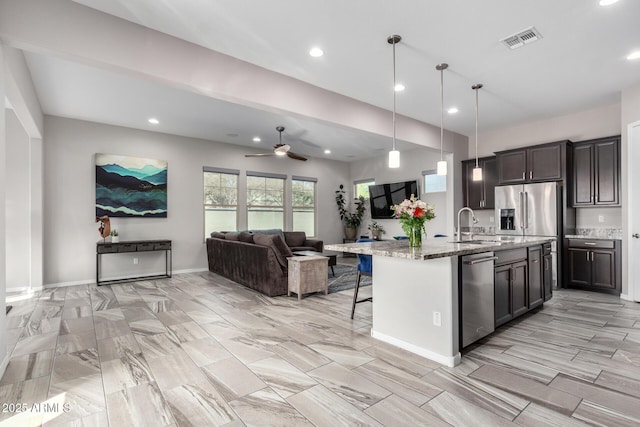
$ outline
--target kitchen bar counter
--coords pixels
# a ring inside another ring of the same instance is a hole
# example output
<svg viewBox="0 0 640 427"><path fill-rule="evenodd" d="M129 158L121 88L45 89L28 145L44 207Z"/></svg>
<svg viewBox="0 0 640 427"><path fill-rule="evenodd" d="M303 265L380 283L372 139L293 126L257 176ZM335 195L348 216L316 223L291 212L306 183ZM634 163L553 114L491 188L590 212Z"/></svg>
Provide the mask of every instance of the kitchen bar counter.
<svg viewBox="0 0 640 427"><path fill-rule="evenodd" d="M459 350L460 338L459 294L458 280L460 256L478 253L487 253L489 257L496 251L536 245L555 240L555 238L491 236L482 236L482 242L452 243L450 238L425 239L419 249L409 248L408 240L324 245L327 250L373 255L372 316L372 337L448 366L454 366L460 363L461 355Z"/></svg>
<svg viewBox="0 0 640 427"><path fill-rule="evenodd" d="M421 248L410 248L407 240L358 243L334 244L325 245L325 249L329 250L397 258L404 258L414 260L427 260L445 257L460 256L491 251L524 247L556 240L552 237L534 237L492 236L485 235L481 236L475 236L473 240L466 241L462 243L453 243L451 238L438 238L423 240Z"/></svg>

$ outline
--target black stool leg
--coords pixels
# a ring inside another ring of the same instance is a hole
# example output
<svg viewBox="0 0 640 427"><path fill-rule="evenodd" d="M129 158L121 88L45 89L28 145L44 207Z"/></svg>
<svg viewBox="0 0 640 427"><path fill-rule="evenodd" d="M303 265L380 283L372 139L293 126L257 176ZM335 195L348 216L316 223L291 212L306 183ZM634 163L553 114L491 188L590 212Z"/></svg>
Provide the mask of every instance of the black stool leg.
<svg viewBox="0 0 640 427"><path fill-rule="evenodd" d="M361 277L361 273L359 270L357 273L356 284L356 286L354 292L353 302L352 306L351 319L355 318L354 317L355 308L357 300L357 296L358 294Z"/></svg>

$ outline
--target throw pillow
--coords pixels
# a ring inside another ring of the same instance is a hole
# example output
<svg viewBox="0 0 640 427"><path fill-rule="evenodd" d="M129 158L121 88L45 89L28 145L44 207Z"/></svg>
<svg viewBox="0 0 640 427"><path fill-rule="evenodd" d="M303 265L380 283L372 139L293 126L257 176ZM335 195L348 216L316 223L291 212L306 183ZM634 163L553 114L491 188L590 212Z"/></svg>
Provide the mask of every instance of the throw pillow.
<svg viewBox="0 0 640 427"><path fill-rule="evenodd" d="M251 233L247 232L240 232L238 235L238 240L242 242L249 243L254 243L253 235Z"/></svg>
<svg viewBox="0 0 640 427"><path fill-rule="evenodd" d="M238 241L239 239L239 233L226 233L225 237L227 241L228 240L233 241Z"/></svg>
<svg viewBox="0 0 640 427"><path fill-rule="evenodd" d="M225 239L225 233L217 232L216 233L215 231L211 233L211 237L214 238Z"/></svg>
<svg viewBox="0 0 640 427"><path fill-rule="evenodd" d="M284 242L285 238L283 231L280 229L266 229L264 230L249 230L250 233L256 234L275 235L279 235Z"/></svg>

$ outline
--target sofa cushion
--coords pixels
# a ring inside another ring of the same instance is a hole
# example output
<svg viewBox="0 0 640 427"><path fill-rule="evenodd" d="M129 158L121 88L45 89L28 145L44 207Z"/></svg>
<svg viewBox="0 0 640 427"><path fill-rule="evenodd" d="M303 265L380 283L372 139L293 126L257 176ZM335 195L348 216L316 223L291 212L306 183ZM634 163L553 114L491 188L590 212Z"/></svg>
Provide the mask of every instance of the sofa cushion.
<svg viewBox="0 0 640 427"><path fill-rule="evenodd" d="M311 251L317 252L317 250L315 247L307 246L297 246L295 247L290 247L290 249L292 252Z"/></svg>
<svg viewBox="0 0 640 427"><path fill-rule="evenodd" d="M286 244L290 247L298 247L303 246L306 239L306 234L307 233L298 231L299 232L286 232L285 235L285 240Z"/></svg>
<svg viewBox="0 0 640 427"><path fill-rule="evenodd" d="M253 235L255 244L272 248L274 252L279 263L283 269L286 269L288 265L287 257L292 257L293 255L289 248L280 237L279 235L275 234L270 235L258 233Z"/></svg>
<svg viewBox="0 0 640 427"><path fill-rule="evenodd" d="M249 243L254 243L253 235L251 233L247 232L240 232L238 235L238 240L242 242Z"/></svg>
<svg viewBox="0 0 640 427"><path fill-rule="evenodd" d="M280 229L267 229L263 230L247 230L251 233L255 235L256 234L275 235L279 235L283 242L285 241L285 237L283 231Z"/></svg>
<svg viewBox="0 0 640 427"><path fill-rule="evenodd" d="M225 233L217 232L215 231L211 233L211 237L214 238L225 239Z"/></svg>
<svg viewBox="0 0 640 427"><path fill-rule="evenodd" d="M227 240L234 241L238 241L239 239L239 233L231 232L225 234L225 239Z"/></svg>

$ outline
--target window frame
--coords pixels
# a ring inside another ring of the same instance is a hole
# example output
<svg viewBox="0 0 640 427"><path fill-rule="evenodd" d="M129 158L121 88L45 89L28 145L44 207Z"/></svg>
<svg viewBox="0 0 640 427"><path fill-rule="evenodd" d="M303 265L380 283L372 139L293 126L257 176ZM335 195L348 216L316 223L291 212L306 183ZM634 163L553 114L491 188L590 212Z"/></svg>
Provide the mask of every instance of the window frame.
<svg viewBox="0 0 640 427"><path fill-rule="evenodd" d="M203 215L202 225L203 229L204 242L209 235L207 234L206 225L206 211L208 206L219 207L217 206L230 207L235 207L235 231L238 229L240 212L239 208L240 204L239 202L240 188L240 178L239 180L240 171L235 169L212 167L203 166L202 177L203 201L203 207L202 211ZM236 205L215 205L206 203L206 195L205 191L207 187L205 177L205 173L210 173L232 175L236 177Z"/></svg>
<svg viewBox="0 0 640 427"><path fill-rule="evenodd" d="M369 185L376 185L375 183L375 179L373 178L368 178L366 179L362 179L353 181L353 190L354 198L357 199L358 197L358 185L362 184L369 183ZM363 197L367 200L369 200L369 194L368 194Z"/></svg>
<svg viewBox="0 0 640 427"><path fill-rule="evenodd" d="M294 181L305 182L313 182L313 234L308 236L310 238L314 238L317 236L318 228L318 216L317 193L317 178L310 177L296 176L292 176L291 181L291 226L293 231L295 231L294 216L295 210L296 208L293 203L294 199ZM298 208L306 208L302 206Z"/></svg>
<svg viewBox="0 0 640 427"><path fill-rule="evenodd" d="M427 191L428 186L427 185L426 181L426 177L432 175L437 175L437 170L435 169L429 169L431 170L426 170L422 171L422 178L423 190L422 188L423 193L427 194L431 194L442 193L447 191L448 180L446 175L442 176L444 177L444 189L443 189L439 191Z"/></svg>
<svg viewBox="0 0 640 427"><path fill-rule="evenodd" d="M282 225L278 227L272 227L274 228L285 229L287 210L287 205L286 201L287 193L287 175L254 171L246 171L246 182L244 194L245 194L245 206L247 226L248 230L252 228L249 223L250 221L249 215L252 208L275 208L271 205L249 205L249 178L265 178L265 195L266 193L266 179L278 179L282 181L282 206L278 206L282 208Z"/></svg>

